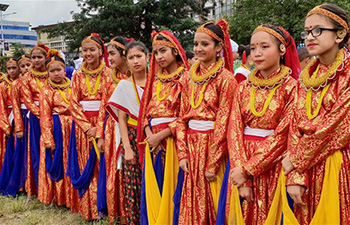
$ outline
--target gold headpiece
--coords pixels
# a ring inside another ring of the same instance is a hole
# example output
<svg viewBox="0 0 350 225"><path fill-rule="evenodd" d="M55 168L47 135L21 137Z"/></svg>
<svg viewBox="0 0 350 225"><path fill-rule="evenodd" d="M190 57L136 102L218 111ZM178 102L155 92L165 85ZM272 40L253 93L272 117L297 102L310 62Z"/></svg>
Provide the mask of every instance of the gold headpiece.
<svg viewBox="0 0 350 225"><path fill-rule="evenodd" d="M223 42L223 40L217 35L212 31L209 29L205 27L208 24L212 24L212 22L207 22L209 23L206 23L202 25L198 28L196 32L200 32L208 34L210 36L220 42Z"/></svg>
<svg viewBox="0 0 350 225"><path fill-rule="evenodd" d="M325 9L321 8L322 5L318 5L308 12L307 17L314 14L319 14L327 17L337 22L341 25L343 26L347 33L348 31L349 33L349 29L348 25L345 20L342 19L342 18L335 14ZM346 33L345 34L346 36Z"/></svg>
<svg viewBox="0 0 350 225"><path fill-rule="evenodd" d="M152 46L158 45L162 45L177 49L177 45L173 42L172 38L168 37L166 34L162 33L157 33L159 34L156 34L153 38ZM157 40L156 38L160 35L161 35L167 39L168 40L170 41L161 40Z"/></svg>
<svg viewBox="0 0 350 225"><path fill-rule="evenodd" d="M100 43L93 39L92 40L92 36L89 36L83 40L82 43L85 43L90 42L96 44L99 49L102 49L102 47Z"/></svg>
<svg viewBox="0 0 350 225"><path fill-rule="evenodd" d="M110 44L111 44L121 48L121 49L125 50L125 45L122 44L116 41L112 40L111 39Z"/></svg>
<svg viewBox="0 0 350 225"><path fill-rule="evenodd" d="M272 35L278 39L281 43L281 45L279 47L280 51L284 53L286 50L286 41L282 35L277 32L273 29L265 26L263 25L258 26L254 31L253 34L258 32L261 31L266 32Z"/></svg>

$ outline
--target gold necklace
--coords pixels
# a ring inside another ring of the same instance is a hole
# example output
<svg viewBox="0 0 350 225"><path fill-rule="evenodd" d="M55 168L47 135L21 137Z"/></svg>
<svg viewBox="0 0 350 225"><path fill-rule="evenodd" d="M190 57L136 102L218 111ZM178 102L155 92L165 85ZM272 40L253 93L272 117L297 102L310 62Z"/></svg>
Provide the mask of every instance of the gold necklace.
<svg viewBox="0 0 350 225"><path fill-rule="evenodd" d="M193 86L191 94L191 99L190 103L192 108L195 109L199 107L203 100L204 94L204 92L208 84L208 82L206 82L202 87L199 94L199 98L197 103L195 105L195 99L194 95L197 84L195 83L193 83Z"/></svg>
<svg viewBox="0 0 350 225"><path fill-rule="evenodd" d="M323 100L324 97L330 86L330 83L323 88L323 89L321 93L320 98L319 100L315 111L313 115L312 112L312 94L313 90L311 90L307 91L306 102L306 109L307 115L310 120L314 119L319 113ZM315 77L317 75L320 66L318 64L318 66L312 76L313 77Z"/></svg>
<svg viewBox="0 0 350 225"><path fill-rule="evenodd" d="M11 93L11 85L13 81L10 80L8 76L5 76L4 78L5 80L8 84L8 89Z"/></svg>
<svg viewBox="0 0 350 225"><path fill-rule="evenodd" d="M252 86L250 92L250 109L254 116L258 117L262 117L265 114L270 103L271 102L277 88L278 88L283 84L281 83L280 83L271 90L264 104L263 108L260 112L256 111L255 104L256 92L257 88Z"/></svg>
<svg viewBox="0 0 350 225"><path fill-rule="evenodd" d="M112 72L112 78L116 85L117 84L119 83L121 79L117 77L119 76L116 76L120 74L120 71L115 69L113 69ZM119 77L121 77L120 75Z"/></svg>
<svg viewBox="0 0 350 225"><path fill-rule="evenodd" d="M101 78L101 74L98 74L97 79L96 77L96 82L94 88L94 89L95 90L91 91L90 80L90 78L87 74L85 77L87 86L88 93L91 95L95 95L97 93L100 83Z"/></svg>
<svg viewBox="0 0 350 225"><path fill-rule="evenodd" d="M169 82L175 79L176 79L182 75L184 71L185 67L182 65L176 69L177 70L173 72L173 73L165 75L166 74L162 73L162 69L159 69L157 73L156 78L157 80L161 80L163 82Z"/></svg>
<svg viewBox="0 0 350 225"><path fill-rule="evenodd" d="M86 75L91 77L95 77L101 74L103 71L105 67L105 65L104 61L100 60L99 67L94 70L89 70L87 67L87 62L83 62L82 66L81 67L82 72Z"/></svg>
<svg viewBox="0 0 350 225"><path fill-rule="evenodd" d="M66 77L64 78L65 82L64 84L60 84L54 83L50 78L49 80L49 84L52 88L57 89L58 89L59 93L64 101L68 104L70 104L70 101L68 99L69 97L70 99L71 93L71 89L70 87L71 81ZM62 90L65 90L63 89L68 89L68 98L67 98L65 94L64 94Z"/></svg>
<svg viewBox="0 0 350 225"><path fill-rule="evenodd" d="M67 98L66 96L61 89L58 89L59 92L63 100L68 104L70 104L70 102ZM68 88L68 98L70 98L71 94L71 88Z"/></svg>
<svg viewBox="0 0 350 225"><path fill-rule="evenodd" d="M315 66L319 61L320 60L316 59L305 67L303 71L300 76L300 80L301 86L307 90L307 91L314 90L312 91L317 91L321 88L323 88L327 85L329 81L333 80L336 76L337 71L341 71L343 68L343 63L347 57L347 54L342 50L343 49L339 50L337 54L334 62L332 63L327 71L316 78L316 76L309 76L310 68ZM340 70L338 68L341 66ZM318 68L317 71L318 73Z"/></svg>
<svg viewBox="0 0 350 225"><path fill-rule="evenodd" d="M159 80L158 79L157 84L156 94L158 101L160 101L164 100L167 96L170 90L170 87L168 87L166 91L165 92L165 93L161 98L160 95L162 88L162 84L163 82Z"/></svg>
<svg viewBox="0 0 350 225"><path fill-rule="evenodd" d="M50 77L49 79L49 85L54 88L57 89L66 89L70 86L71 82L67 77L64 77L64 82L65 80L64 84L60 84L54 83L51 79Z"/></svg>
<svg viewBox="0 0 350 225"><path fill-rule="evenodd" d="M256 75L258 71L259 70L255 69L249 74L248 79L248 84L256 88L263 89L272 89L278 85L283 82L283 81L289 74L291 70L287 67L283 65L282 65L280 70L279 73L271 78L268 79L258 78Z"/></svg>
<svg viewBox="0 0 350 225"><path fill-rule="evenodd" d="M33 66L30 66L29 68L29 72L30 72L32 76L43 79L48 77L48 72L46 71L41 72L37 71L34 70Z"/></svg>
<svg viewBox="0 0 350 225"><path fill-rule="evenodd" d="M192 81L198 84L203 84L208 81L217 76L221 71L224 66L224 64L222 58L219 58L215 66L206 73L207 74L199 75L198 76L197 71L199 67L201 62L199 61L198 61L192 66L190 70L190 74Z"/></svg>

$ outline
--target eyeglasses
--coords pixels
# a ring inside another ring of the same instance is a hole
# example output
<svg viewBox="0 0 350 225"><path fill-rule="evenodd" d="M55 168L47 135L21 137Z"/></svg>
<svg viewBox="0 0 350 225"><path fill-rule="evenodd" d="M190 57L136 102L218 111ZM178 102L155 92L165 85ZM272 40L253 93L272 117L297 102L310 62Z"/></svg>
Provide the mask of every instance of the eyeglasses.
<svg viewBox="0 0 350 225"><path fill-rule="evenodd" d="M309 35L311 33L313 37L317 37L321 35L322 33L322 31L336 31L339 29L327 28L319 28L319 27L309 30L302 31L300 35L302 39L307 39L307 38Z"/></svg>

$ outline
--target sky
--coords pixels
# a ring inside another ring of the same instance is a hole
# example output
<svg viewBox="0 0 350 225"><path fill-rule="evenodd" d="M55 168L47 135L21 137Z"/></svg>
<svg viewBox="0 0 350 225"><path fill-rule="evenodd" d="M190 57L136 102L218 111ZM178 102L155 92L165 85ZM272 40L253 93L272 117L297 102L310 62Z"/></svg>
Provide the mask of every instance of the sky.
<svg viewBox="0 0 350 225"><path fill-rule="evenodd" d="M28 22L34 27L41 25L47 25L54 24L58 22L69 21L73 21L71 11L79 12L79 8L78 8L75 0L1 0L0 3L3 4L8 4L9 6L5 12L3 12L3 20L17 21ZM17 14L10 14L14 12ZM9 13L10 15L5 16Z"/></svg>

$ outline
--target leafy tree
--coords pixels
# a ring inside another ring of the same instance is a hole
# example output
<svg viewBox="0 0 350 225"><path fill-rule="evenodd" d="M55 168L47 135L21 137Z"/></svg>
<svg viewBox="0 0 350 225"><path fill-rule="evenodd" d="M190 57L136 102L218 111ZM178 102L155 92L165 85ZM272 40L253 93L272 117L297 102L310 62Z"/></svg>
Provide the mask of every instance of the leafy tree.
<svg viewBox="0 0 350 225"><path fill-rule="evenodd" d="M240 0L233 4L234 5L233 14L230 18L228 18L230 26L230 34L237 43L248 44L250 41L251 34L258 25L267 23L284 27L294 38L298 44L302 41L299 34L303 30L305 15L306 17L308 11L317 5L324 3L324 1L318 0ZM349 12L350 6L348 0L328 0L327 2L336 4Z"/></svg>
<svg viewBox="0 0 350 225"><path fill-rule="evenodd" d="M25 50L23 49L21 45L15 44L11 45L13 46L13 55L12 57L16 59L20 57L25 54Z"/></svg>
<svg viewBox="0 0 350 225"><path fill-rule="evenodd" d="M99 33L104 40L108 41L113 37L119 35L130 37L143 41L149 47L151 43L151 34L152 30L160 31L163 27L173 31L185 48L192 42L195 28L199 25L189 16L191 11L200 13L205 16L203 0L199 5L197 0L178 0L174 1L164 0L141 0L137 1L131 0L76 0L82 12L73 14L74 23L60 23L57 27L45 30L52 36L64 35L68 43L70 50L77 49L84 37L88 36L91 32Z"/></svg>

